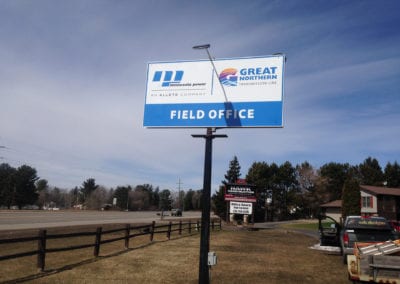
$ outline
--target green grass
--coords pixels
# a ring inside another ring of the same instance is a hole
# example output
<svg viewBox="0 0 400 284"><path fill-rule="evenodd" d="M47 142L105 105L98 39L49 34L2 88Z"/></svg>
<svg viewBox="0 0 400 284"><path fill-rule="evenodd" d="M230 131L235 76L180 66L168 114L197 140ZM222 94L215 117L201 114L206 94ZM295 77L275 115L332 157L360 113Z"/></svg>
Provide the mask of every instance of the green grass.
<svg viewBox="0 0 400 284"><path fill-rule="evenodd" d="M287 228L298 229L313 230L318 231L318 223L313 223L309 222L311 223L295 223L282 225L282 227ZM335 224L332 222L322 222L323 227L326 228L331 226L331 224Z"/></svg>

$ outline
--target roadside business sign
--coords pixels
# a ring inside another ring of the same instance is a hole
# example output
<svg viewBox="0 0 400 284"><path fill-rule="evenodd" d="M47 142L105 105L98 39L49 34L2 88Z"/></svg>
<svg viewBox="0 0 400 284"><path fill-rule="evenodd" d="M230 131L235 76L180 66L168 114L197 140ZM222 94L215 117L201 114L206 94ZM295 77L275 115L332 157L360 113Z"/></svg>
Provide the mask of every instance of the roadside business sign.
<svg viewBox="0 0 400 284"><path fill-rule="evenodd" d="M251 215L252 213L252 203L248 202L237 202L231 201L230 204L229 208L230 214L236 214Z"/></svg>
<svg viewBox="0 0 400 284"><path fill-rule="evenodd" d="M253 202L253 203L257 201L256 194L256 188L254 185L240 184L228 184L225 189L225 201L234 201L249 202Z"/></svg>
<svg viewBox="0 0 400 284"><path fill-rule="evenodd" d="M283 91L284 55L276 55L276 56L223 59L213 60L218 76L209 60L193 61L161 62L148 63L147 79L143 126L157 128L182 127L283 127Z"/></svg>

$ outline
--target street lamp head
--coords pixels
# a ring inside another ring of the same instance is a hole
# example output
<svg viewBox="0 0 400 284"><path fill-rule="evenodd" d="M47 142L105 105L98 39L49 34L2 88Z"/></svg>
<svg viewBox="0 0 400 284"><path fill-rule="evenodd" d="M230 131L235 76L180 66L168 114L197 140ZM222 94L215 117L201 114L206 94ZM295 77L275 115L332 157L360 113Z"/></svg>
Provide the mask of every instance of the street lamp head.
<svg viewBox="0 0 400 284"><path fill-rule="evenodd" d="M202 45L198 45L191 47L194 49L206 49L210 48L210 44L204 44Z"/></svg>
<svg viewBox="0 0 400 284"><path fill-rule="evenodd" d="M285 54L280 52L278 53L274 53L271 55L278 56L283 56L284 58L285 63L287 60L287 58Z"/></svg>

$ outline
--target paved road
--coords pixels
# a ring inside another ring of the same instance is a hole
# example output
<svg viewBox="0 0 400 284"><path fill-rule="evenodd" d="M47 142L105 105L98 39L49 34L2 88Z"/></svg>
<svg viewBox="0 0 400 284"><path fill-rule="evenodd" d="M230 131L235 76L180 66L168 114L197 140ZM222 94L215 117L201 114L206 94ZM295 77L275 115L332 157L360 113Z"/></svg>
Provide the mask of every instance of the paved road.
<svg viewBox="0 0 400 284"><path fill-rule="evenodd" d="M0 231L27 229L33 229L70 226L102 224L131 223L150 223L153 221L160 222L161 220L156 211L143 211L139 212L135 211L126 212L118 211L93 211L67 210L55 211L33 210L0 210ZM254 228L263 229L272 229L286 223L292 223L296 221L286 221L282 222L278 222L258 223L254 224ZM189 211L183 213L183 218L190 218L194 219L201 218L201 212L195 212ZM318 239L318 232L314 231L297 229L289 229L292 231L298 231ZM181 217L171 217L169 216L164 219L173 220L179 220Z"/></svg>
<svg viewBox="0 0 400 284"><path fill-rule="evenodd" d="M62 211L23 210L22 210L0 210L0 231L10 230L27 229L47 228L54 227L84 225L102 224L121 223L150 223L153 221L159 222L160 218L155 211L145 212L131 212L109 211L74 211L70 210ZM183 212L183 218L201 218L201 212L189 212ZM168 217L168 219L172 218L177 220L181 217Z"/></svg>

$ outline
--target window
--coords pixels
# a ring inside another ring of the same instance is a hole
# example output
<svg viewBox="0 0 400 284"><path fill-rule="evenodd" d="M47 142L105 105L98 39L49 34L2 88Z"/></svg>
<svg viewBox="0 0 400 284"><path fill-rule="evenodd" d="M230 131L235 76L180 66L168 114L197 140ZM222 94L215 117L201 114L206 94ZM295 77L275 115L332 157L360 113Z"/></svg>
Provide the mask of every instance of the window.
<svg viewBox="0 0 400 284"><path fill-rule="evenodd" d="M373 208L373 197L371 196L362 196L362 207L365 208Z"/></svg>

